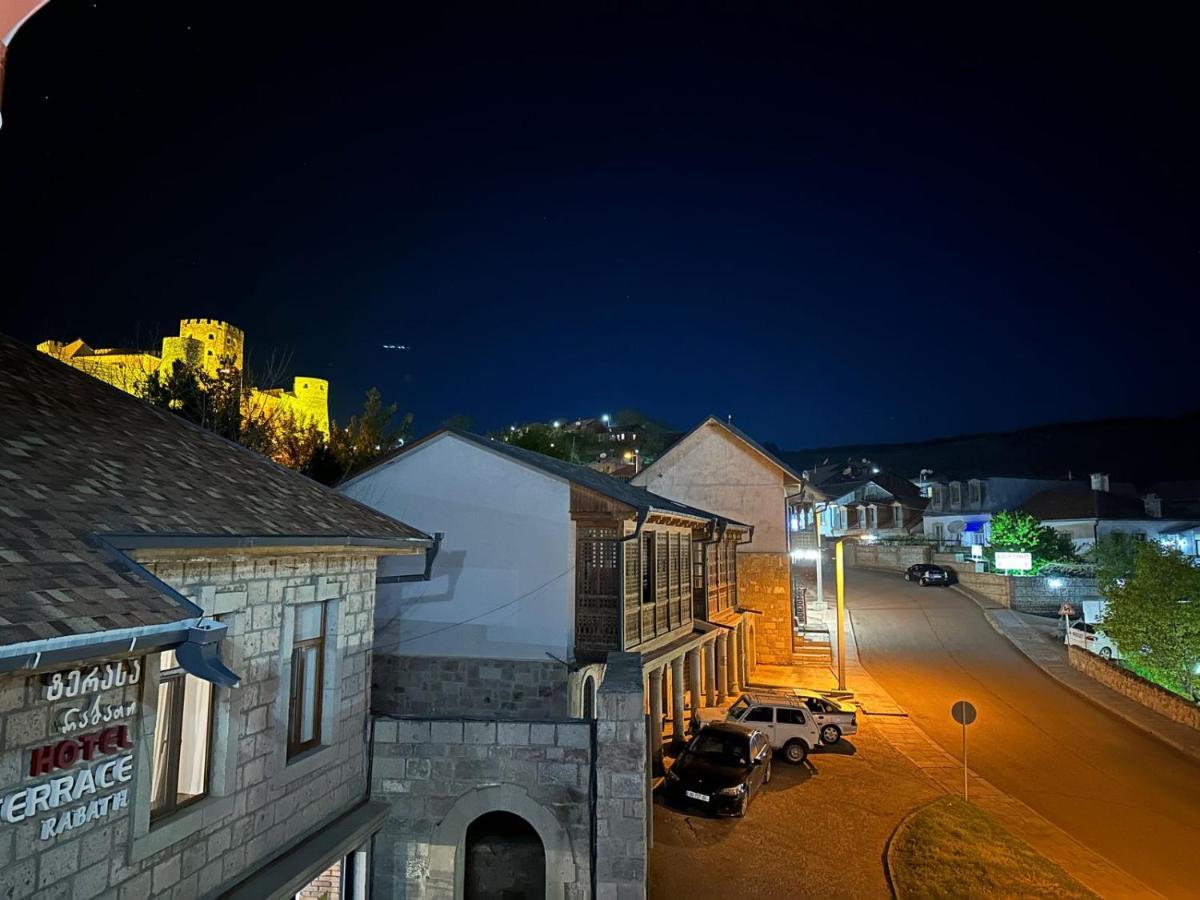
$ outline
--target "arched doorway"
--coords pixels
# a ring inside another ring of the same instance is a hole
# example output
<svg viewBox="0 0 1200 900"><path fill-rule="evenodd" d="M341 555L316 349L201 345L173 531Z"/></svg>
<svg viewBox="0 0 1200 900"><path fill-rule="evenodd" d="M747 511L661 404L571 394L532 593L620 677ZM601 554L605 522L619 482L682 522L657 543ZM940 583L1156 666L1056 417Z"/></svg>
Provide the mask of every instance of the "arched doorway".
<svg viewBox="0 0 1200 900"><path fill-rule="evenodd" d="M463 895L466 900L543 900L546 896L546 854L541 840L535 829L523 818L510 812L496 811L482 814L470 824L466 832Z"/></svg>
<svg viewBox="0 0 1200 900"><path fill-rule="evenodd" d="M590 720L595 718L595 681L590 675L585 678L583 686L582 707L582 718Z"/></svg>

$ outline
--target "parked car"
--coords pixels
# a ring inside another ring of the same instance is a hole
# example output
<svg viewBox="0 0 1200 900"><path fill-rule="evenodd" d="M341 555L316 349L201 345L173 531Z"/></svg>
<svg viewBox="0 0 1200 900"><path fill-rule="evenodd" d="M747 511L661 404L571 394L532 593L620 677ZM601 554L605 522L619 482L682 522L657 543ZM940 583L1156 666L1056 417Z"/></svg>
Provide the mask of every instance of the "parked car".
<svg viewBox="0 0 1200 900"><path fill-rule="evenodd" d="M857 709L853 703L824 694L820 692L797 689L793 692L797 698L801 699L811 714L816 724L823 744L832 745L845 736L857 734Z"/></svg>
<svg viewBox="0 0 1200 900"><path fill-rule="evenodd" d="M714 814L744 816L754 796L771 778L771 746L767 734L757 728L726 722L703 726L667 772L665 782L666 791L673 799L686 804L698 804Z"/></svg>
<svg viewBox="0 0 1200 900"><path fill-rule="evenodd" d="M1090 651L1106 659L1121 659L1121 655L1117 644L1104 632L1094 625L1086 622L1078 621L1071 624L1066 633L1066 644Z"/></svg>
<svg viewBox="0 0 1200 900"><path fill-rule="evenodd" d="M856 733L856 716L852 706L847 711L816 692L793 691L776 693L755 692L742 694L727 713L727 721L750 725L767 733L772 747L781 751L788 762L797 764L803 762L809 752L829 738L828 744L835 742L844 734ZM809 701L822 708L819 713L809 707Z"/></svg>
<svg viewBox="0 0 1200 900"><path fill-rule="evenodd" d="M905 580L911 582L915 581L924 586L936 584L949 585L952 580L950 572L942 567L934 564L915 564L908 569L905 574Z"/></svg>

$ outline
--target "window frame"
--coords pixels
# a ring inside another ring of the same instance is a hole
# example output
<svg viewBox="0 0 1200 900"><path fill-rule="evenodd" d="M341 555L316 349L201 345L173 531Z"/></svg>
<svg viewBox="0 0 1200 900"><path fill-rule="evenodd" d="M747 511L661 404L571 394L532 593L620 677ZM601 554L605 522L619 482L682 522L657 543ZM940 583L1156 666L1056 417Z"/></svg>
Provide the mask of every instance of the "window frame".
<svg viewBox="0 0 1200 900"><path fill-rule="evenodd" d="M322 601L314 604L320 608L320 630L317 636L312 638L297 639L293 633L290 661L290 681L288 702L287 741L286 757L289 761L306 752L321 746L323 710L323 696L325 689L325 659L328 634L328 607L326 602ZM307 740L301 740L299 736L303 727L301 708L303 700L303 680L306 669L303 662L305 650L316 649L316 673L314 681L313 722L313 735Z"/></svg>
<svg viewBox="0 0 1200 900"><path fill-rule="evenodd" d="M176 666L164 672L160 669L158 684L161 697L161 687L168 682L177 682L180 688L166 692L171 699L171 709L156 708L155 733L151 735L150 752L149 824L153 828L169 817L210 796L215 722L216 686L210 686L206 732L207 746L205 756L203 791L180 802L178 796L179 767L183 736L183 719L187 693L187 686L189 675L177 662ZM156 745L157 730L160 723L165 723L173 736L168 746L164 777L168 779L165 793L167 800L158 808L154 808L154 749Z"/></svg>
<svg viewBox="0 0 1200 900"><path fill-rule="evenodd" d="M646 530L643 534L641 553L641 560L642 572L640 598L643 605L655 603L657 598L656 570L657 564L657 546L656 531Z"/></svg>

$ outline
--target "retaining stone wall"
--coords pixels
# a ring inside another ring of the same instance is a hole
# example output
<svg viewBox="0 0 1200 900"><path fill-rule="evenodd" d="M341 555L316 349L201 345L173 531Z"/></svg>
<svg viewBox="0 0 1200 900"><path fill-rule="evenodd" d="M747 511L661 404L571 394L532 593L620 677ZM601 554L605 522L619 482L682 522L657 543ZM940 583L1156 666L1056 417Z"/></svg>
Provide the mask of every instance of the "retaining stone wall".
<svg viewBox="0 0 1200 900"><path fill-rule="evenodd" d="M848 541L844 543L845 564L854 567L903 572L913 565L930 562L930 547L923 545L894 545L862 544L855 541Z"/></svg>
<svg viewBox="0 0 1200 900"><path fill-rule="evenodd" d="M1108 687L1130 698L1167 718L1200 731L1200 707L1115 663L1103 659L1095 654L1077 647L1068 646L1068 660L1073 667Z"/></svg>
<svg viewBox="0 0 1200 900"><path fill-rule="evenodd" d="M391 715L432 717L487 716L517 719L565 718L569 715L568 668L551 660L543 661L406 656L377 653L374 660L371 703L374 710Z"/></svg>

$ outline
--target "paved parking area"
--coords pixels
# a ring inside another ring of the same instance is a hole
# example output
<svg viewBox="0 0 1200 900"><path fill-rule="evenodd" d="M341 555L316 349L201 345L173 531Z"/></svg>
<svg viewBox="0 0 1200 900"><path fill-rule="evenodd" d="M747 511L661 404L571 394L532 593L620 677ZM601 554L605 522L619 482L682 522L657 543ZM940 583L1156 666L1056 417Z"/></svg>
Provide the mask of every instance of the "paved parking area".
<svg viewBox="0 0 1200 900"><path fill-rule="evenodd" d="M882 738L871 717L860 716L860 734L810 755L805 766L792 766L775 757L771 784L755 799L745 819L714 819L672 808L661 797L656 798L649 896L663 900L751 897L791 898L810 897L858 898L890 897L882 859L889 834L910 809L941 794L938 788Z"/></svg>

